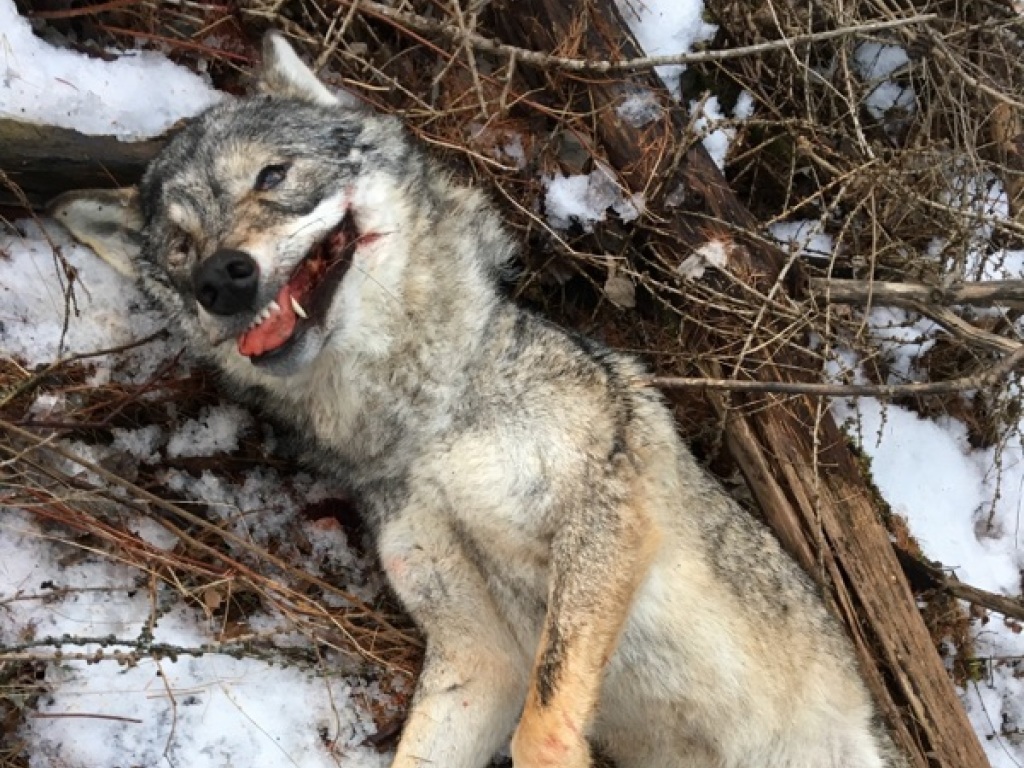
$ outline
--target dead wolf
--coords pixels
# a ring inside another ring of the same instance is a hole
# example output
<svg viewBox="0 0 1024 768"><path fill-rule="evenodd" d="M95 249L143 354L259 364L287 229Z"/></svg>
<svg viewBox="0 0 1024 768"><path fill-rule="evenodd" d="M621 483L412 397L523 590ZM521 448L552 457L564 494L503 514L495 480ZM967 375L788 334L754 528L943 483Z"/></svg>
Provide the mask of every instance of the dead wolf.
<svg viewBox="0 0 1024 768"><path fill-rule="evenodd" d="M806 577L765 528L738 507L697 464L678 437L669 411L636 360L555 326L503 297L498 280L516 256L516 246L482 193L458 184L405 135L399 123L336 96L317 80L280 35L265 39L263 94L216 105L183 130L152 163L137 190L73 193L58 200L52 212L79 238L140 282L197 354L220 371L226 384L305 435L308 460L347 483L365 508L390 585L426 637L426 662L393 763L394 767L481 768L510 740L515 768L580 768L591 765L592 743L623 768L887 768L902 764L882 731L847 642Z"/></svg>

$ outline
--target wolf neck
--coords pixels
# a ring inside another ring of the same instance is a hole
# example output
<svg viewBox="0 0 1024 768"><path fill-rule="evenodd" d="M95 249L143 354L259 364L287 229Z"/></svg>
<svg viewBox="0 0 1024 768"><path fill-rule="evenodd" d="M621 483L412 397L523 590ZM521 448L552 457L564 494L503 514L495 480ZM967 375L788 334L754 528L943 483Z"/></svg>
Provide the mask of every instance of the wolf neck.
<svg viewBox="0 0 1024 768"><path fill-rule="evenodd" d="M481 350L496 316L519 311L498 293L496 275L514 254L514 246L478 192L451 186L447 178L438 182L403 231L406 261L399 285L362 318L368 332L386 341L375 349L329 345L299 386L288 390L286 407L293 409L286 417L293 420L295 409L306 415L322 447L352 463L364 466L369 460L384 474L391 459L397 468L406 462L400 457L448 431L474 375L481 371ZM380 291L380 286L367 284L366 291Z"/></svg>

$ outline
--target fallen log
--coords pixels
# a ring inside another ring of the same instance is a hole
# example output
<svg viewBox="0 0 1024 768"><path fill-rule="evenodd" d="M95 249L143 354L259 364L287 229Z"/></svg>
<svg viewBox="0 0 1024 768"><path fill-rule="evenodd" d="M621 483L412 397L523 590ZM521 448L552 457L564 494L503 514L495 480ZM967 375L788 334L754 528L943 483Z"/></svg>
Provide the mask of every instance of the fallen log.
<svg viewBox="0 0 1024 768"><path fill-rule="evenodd" d="M26 203L35 210L42 210L47 201L70 189L113 187L137 182L148 163L166 141L168 137L132 142L122 141L112 136L91 136L69 129L21 122L9 119L0 119L0 169L6 177L6 183L0 183L0 206L24 208Z"/></svg>
<svg viewBox="0 0 1024 768"><path fill-rule="evenodd" d="M760 407L743 414L744 395L734 394L730 402L717 392L707 395L722 418L728 447L741 468L762 511L790 553L825 586L856 647L864 675L889 723L895 739L915 768L984 768L989 765L920 615L875 504L875 493L831 416L816 400L806 397L759 399ZM662 263L675 263L707 242L709 223L736 239L727 270L767 295L785 273L799 278L799 264L787 264L786 256L754 235L760 224L741 203L703 147L697 143L680 156L650 149L674 146L670 136L687 131L681 111L639 129L628 124L615 111L622 97L623 78L589 74L585 80L556 70L533 69L524 75L576 104L580 113L589 114L603 155L631 192L646 191L648 213L659 225L651 228L646 247ZM578 56L597 61L636 58L640 53L610 0L499 0L492 5L492 19L506 42L536 50L563 50L575 42ZM788 351L767 353L756 348L749 351L746 369L757 380L787 382L814 380L813 368ZM694 339L696 356L713 354L723 338L705 328ZM664 204L665 192L682 186L689 204L674 209ZM630 83L658 90L654 74L631 76ZM704 375L721 378L718 370L703 370Z"/></svg>

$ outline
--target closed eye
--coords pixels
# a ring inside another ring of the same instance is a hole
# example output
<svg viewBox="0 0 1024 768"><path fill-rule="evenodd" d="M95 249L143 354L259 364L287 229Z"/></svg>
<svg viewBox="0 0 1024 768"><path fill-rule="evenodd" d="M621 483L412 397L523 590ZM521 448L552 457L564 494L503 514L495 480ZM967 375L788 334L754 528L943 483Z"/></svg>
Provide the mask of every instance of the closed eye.
<svg viewBox="0 0 1024 768"><path fill-rule="evenodd" d="M290 168L290 164L273 164L267 166L262 169L257 176L253 187L254 191L268 191L273 189L280 185L285 179Z"/></svg>

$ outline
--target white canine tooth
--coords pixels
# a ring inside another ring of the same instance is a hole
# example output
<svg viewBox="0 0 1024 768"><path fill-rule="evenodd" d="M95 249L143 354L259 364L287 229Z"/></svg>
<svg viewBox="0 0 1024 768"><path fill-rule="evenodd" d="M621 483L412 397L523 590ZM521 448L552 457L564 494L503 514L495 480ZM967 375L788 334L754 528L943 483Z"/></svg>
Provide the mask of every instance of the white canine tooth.
<svg viewBox="0 0 1024 768"><path fill-rule="evenodd" d="M303 308L298 302L296 298L292 296L290 299L291 307L294 312L298 316L303 319L307 319L308 317L307 313Z"/></svg>
<svg viewBox="0 0 1024 768"><path fill-rule="evenodd" d="M272 299L268 306L269 312L275 313L280 311L281 307Z"/></svg>

